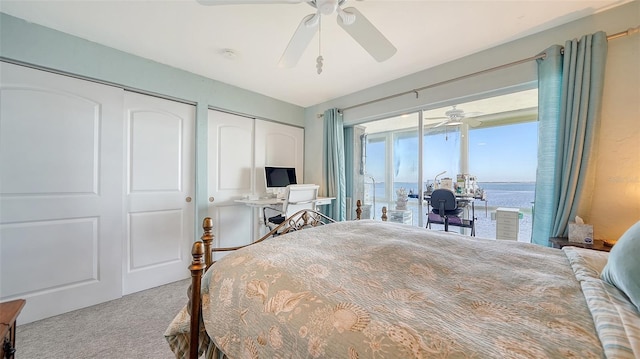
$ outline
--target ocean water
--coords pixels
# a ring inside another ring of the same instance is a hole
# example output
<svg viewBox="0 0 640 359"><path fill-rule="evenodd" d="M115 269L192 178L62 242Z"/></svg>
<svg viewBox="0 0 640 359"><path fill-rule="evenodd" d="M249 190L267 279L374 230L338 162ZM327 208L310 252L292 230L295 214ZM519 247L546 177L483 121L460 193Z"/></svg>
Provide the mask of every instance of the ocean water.
<svg viewBox="0 0 640 359"><path fill-rule="evenodd" d="M479 182L479 187L485 191L485 196L488 203L491 207L504 207L529 209L533 206L535 189L535 182ZM403 187L407 192L411 191L416 192L418 187L416 183L396 182L394 185L394 198L388 199L394 202L396 191ZM378 199L385 199L385 182L375 184L375 197ZM369 197L373 198L370 191Z"/></svg>
<svg viewBox="0 0 640 359"><path fill-rule="evenodd" d="M531 237L532 214L535 191L535 182L479 182L478 184L485 192L486 201L478 200L474 201L476 222L476 237L495 238L495 221L491 216L495 209L501 207L516 208L520 209L520 229L518 237L519 241L529 242ZM395 209L396 190L403 188L408 191L417 192L418 184L412 183L395 182L394 187L393 198L385 198L385 183L375 183L375 218L380 218L381 209L384 205L389 209ZM419 216L423 216L422 223L426 224L426 214L418 213L418 204L417 199L410 199L406 208L413 211L413 226L419 225ZM372 184L368 184L365 197L365 204L373 204Z"/></svg>
<svg viewBox="0 0 640 359"><path fill-rule="evenodd" d="M486 199L490 206L495 207L504 207L521 208L521 210L531 209L533 206L535 191L535 182L480 182L479 186L485 190Z"/></svg>

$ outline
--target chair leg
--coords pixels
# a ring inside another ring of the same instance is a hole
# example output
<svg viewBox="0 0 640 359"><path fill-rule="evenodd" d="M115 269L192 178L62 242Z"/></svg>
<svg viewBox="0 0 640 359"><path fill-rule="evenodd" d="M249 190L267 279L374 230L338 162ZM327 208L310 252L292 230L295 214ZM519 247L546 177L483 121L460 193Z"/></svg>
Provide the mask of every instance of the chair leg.
<svg viewBox="0 0 640 359"><path fill-rule="evenodd" d="M442 219L444 223L444 228L445 232L448 232L448 227L449 223L448 222L448 218L445 214L445 202L444 200L440 200L439 203L439 213L438 213Z"/></svg>

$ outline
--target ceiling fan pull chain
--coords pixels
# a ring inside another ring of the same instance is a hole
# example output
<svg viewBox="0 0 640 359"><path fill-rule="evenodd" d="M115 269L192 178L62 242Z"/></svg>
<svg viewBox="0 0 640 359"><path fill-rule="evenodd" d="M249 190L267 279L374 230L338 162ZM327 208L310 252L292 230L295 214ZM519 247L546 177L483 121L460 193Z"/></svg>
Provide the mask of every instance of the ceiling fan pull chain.
<svg viewBox="0 0 640 359"><path fill-rule="evenodd" d="M321 23L322 19L321 18L320 13L318 13L319 20L318 25L318 31L319 47L318 54L319 54L316 60L316 62L317 74L321 74L323 69L322 70L323 64L323 58L321 54Z"/></svg>
<svg viewBox="0 0 640 359"><path fill-rule="evenodd" d="M317 73L320 74L321 74L323 69L322 70L323 64L323 58L322 56L318 56L317 59L317 63L316 65L317 69Z"/></svg>

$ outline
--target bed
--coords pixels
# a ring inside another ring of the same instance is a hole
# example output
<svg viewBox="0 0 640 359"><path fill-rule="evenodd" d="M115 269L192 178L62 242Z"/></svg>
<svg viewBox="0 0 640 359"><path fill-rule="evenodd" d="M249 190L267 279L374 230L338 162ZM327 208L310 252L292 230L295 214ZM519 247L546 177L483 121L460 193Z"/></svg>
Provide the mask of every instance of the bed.
<svg viewBox="0 0 640 359"><path fill-rule="evenodd" d="M556 249L509 241L497 241L379 221L362 220L336 223L291 232L233 251L215 263L199 278L204 268L202 256L211 252L194 244L193 284L191 301L175 318L164 334L177 358L197 357L203 354L208 358L511 358L630 358L640 357L640 313L624 292L600 279L600 274L608 260L609 253L571 247ZM197 331L200 335L191 337L188 333ZM189 344L190 339L199 344Z"/></svg>

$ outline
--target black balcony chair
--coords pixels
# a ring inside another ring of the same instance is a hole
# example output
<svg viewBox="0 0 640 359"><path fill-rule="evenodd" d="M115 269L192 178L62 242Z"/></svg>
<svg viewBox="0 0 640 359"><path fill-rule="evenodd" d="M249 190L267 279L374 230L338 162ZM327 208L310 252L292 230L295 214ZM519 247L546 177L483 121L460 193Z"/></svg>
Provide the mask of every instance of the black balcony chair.
<svg viewBox="0 0 640 359"><path fill-rule="evenodd" d="M432 223L444 225L444 230L448 231L450 226L457 226L471 229L471 236L475 236L475 218L468 219L463 219L460 215L463 213L464 209L459 207L458 200L455 195L454 192L448 189L437 189L432 192L429 201L432 209L427 215L427 228L431 228Z"/></svg>

